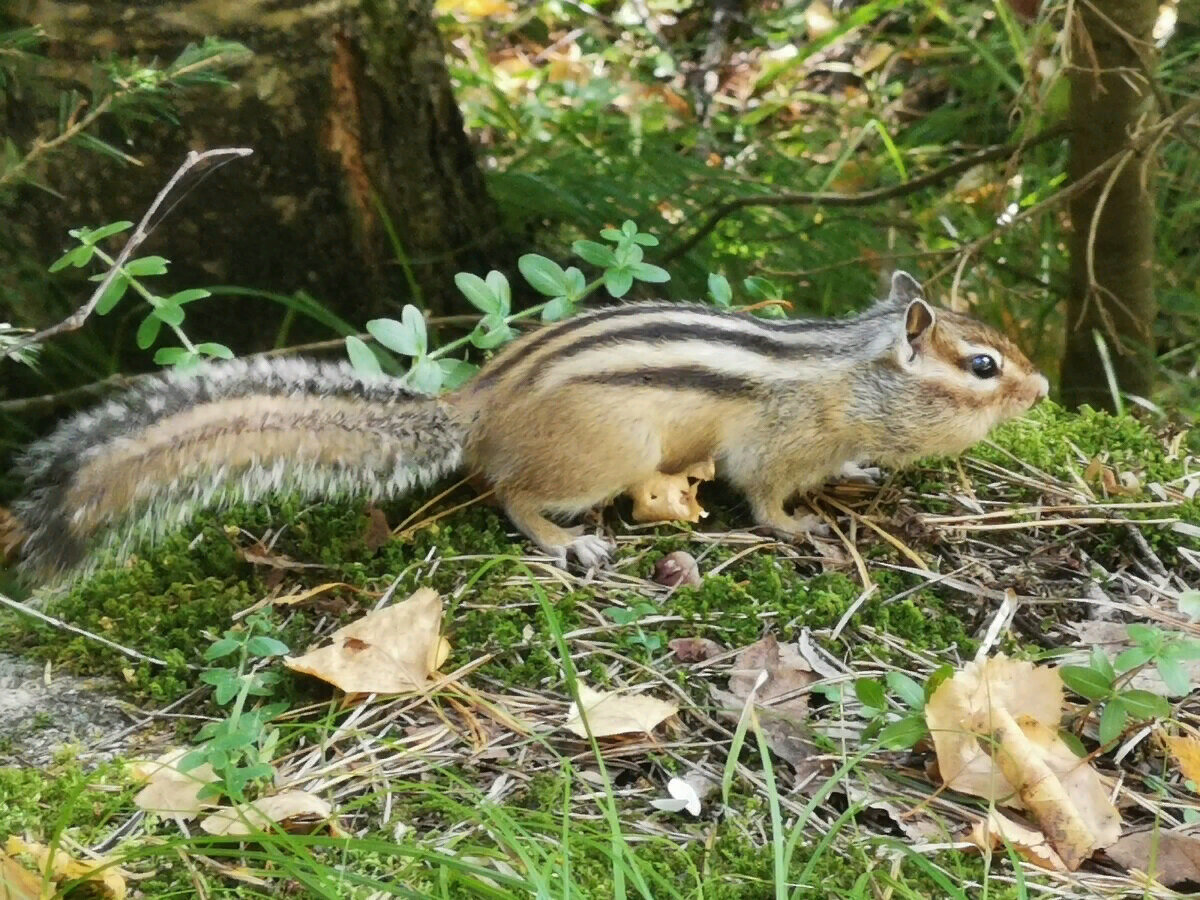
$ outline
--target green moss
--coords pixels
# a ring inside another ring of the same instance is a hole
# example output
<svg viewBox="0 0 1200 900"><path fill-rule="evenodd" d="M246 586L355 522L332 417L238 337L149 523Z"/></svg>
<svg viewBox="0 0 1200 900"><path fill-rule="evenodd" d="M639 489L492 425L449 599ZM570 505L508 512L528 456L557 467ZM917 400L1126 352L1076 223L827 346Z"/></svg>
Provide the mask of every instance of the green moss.
<svg viewBox="0 0 1200 900"><path fill-rule="evenodd" d="M46 769L0 767L0 835L24 835L33 840L47 842L63 829L72 829L72 835L85 845L97 842L109 833L130 811L133 787L120 764L106 763L87 773L74 760L63 760Z"/></svg>

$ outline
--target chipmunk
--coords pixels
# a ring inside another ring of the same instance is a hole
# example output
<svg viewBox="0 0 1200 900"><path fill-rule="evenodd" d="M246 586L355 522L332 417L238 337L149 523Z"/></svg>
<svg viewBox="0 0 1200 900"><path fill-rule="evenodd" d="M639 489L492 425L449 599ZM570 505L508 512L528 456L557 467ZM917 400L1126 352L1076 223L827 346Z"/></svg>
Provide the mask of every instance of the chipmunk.
<svg viewBox="0 0 1200 900"><path fill-rule="evenodd" d="M806 530L807 520L786 513L785 504L851 464L900 465L924 456L960 453L1000 422L1021 414L1047 395L1048 382L1009 339L975 320L928 304L916 279L897 271L888 297L856 316L832 320L765 320L702 306L648 301L593 310L525 335L493 357L469 383L441 397L416 394L397 379L360 377L346 364L263 359L212 364L197 374L169 374L66 422L19 460L29 494L13 508L25 536L23 556L31 569L55 575L76 568L97 545L134 533L163 534L203 507L287 490L320 499L344 494L391 497L462 467L487 479L512 523L561 566L570 555L587 568L605 562L613 547L607 540L554 522L581 513L658 473L675 473L700 460L714 458L718 474L746 494L755 523L788 538Z"/></svg>

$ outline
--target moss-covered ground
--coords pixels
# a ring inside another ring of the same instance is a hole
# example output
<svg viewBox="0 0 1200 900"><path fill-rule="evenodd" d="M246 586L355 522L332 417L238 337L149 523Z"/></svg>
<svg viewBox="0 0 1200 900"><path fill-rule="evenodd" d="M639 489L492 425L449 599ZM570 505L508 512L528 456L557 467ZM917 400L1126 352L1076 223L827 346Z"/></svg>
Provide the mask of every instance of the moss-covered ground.
<svg viewBox="0 0 1200 900"><path fill-rule="evenodd" d="M591 579L557 576L533 559L497 510L479 503L416 527L406 536L375 548L359 501L306 504L291 500L205 513L174 535L45 600L47 614L166 664L153 664L7 608L0 612L0 647L60 671L112 677L122 698L146 711L186 698L169 723L183 743L193 739L198 718L222 712L200 681L205 651L240 612L269 596L337 583L307 601L275 612L275 637L297 650L364 612L394 582L396 598L427 584L446 597L445 630L453 649L443 672L474 664L466 683L493 696L544 697L552 717L567 698L560 648L565 642L580 676L597 688L659 681L688 703L678 725L653 741L607 744L603 777L590 745L550 732L522 736L486 753L495 724L468 741L460 718L426 761L392 735L381 746L416 756L411 771L384 779L346 775L354 790L330 792L343 825L333 837L275 838L238 848L150 819L111 839L134 816L132 779L122 760L99 763L65 757L42 769L24 766L11 738L0 744L0 832L79 848L101 845L122 857L141 896L370 896L372 891L412 896L534 896L612 897L617 869L633 895L732 898L773 897L780 877L794 886L783 896L954 896L1025 896L1008 860L959 852L913 855L899 822L872 809L850 810L847 791L835 790L811 809L788 764L777 759L769 775L752 739L745 745L727 805L716 790L699 818L655 812L648 805L670 775L698 768L721 780L733 723L714 718L710 687L724 688L728 669L680 664L666 647L673 638L705 637L732 651L771 633L781 641L810 640L851 671L923 673L970 659L1003 591L1038 599L1034 614L1016 617L1000 647L1031 656L1054 650L1058 624L1080 617L1076 601L1120 568L1129 554L1147 554L1172 571L1195 540L1165 524L1130 525L1160 518L1200 523L1200 500L1182 497L1188 447L1133 420L1088 412L1071 416L1047 403L959 461L925 462L876 486L837 488L822 505L846 538L792 548L748 535L745 507L716 488L705 525L629 529L619 503L606 522L622 541L614 568ZM345 715L331 712L327 686L287 674L274 689L275 698L320 712L290 721L281 746L290 750L319 743ZM1070 504L1087 508L1054 517L1114 521L1035 528L1032 510L981 522L1012 522L1009 530L981 531L924 517ZM651 580L656 561L677 549L698 557L701 584L669 590ZM860 765L922 771L916 756L879 750ZM424 714L406 712L405 728L431 727L459 708L435 703ZM771 797L783 800L780 823L800 836L780 863L783 837L772 824ZM428 498L418 496L383 508L391 524L402 521ZM838 708L839 689L832 687L812 703L818 717ZM420 515L425 519L472 496L464 488ZM856 767L845 778L879 789L879 779ZM858 749L825 739L820 745L849 757ZM630 622L612 609L641 609ZM551 628L539 596L557 613ZM1144 505L1166 495L1170 507Z"/></svg>

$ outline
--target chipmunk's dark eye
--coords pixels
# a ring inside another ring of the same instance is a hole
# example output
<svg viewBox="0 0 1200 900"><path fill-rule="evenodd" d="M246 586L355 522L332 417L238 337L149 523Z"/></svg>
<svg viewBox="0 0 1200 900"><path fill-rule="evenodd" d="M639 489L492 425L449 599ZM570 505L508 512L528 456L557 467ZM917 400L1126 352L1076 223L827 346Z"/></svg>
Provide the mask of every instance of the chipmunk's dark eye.
<svg viewBox="0 0 1200 900"><path fill-rule="evenodd" d="M999 373L999 369L994 358L986 354L980 354L973 357L969 360L969 367L973 374L982 379L988 379L994 377Z"/></svg>

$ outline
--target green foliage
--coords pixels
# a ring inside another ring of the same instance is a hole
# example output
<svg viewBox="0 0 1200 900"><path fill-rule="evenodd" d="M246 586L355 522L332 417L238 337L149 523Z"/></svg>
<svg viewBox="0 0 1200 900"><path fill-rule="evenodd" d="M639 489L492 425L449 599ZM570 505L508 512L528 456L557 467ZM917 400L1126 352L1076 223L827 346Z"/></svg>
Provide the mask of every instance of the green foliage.
<svg viewBox="0 0 1200 900"><path fill-rule="evenodd" d="M877 740L880 746L886 749L909 749L929 734L924 715L925 703L941 683L953 673L949 666L943 666L933 672L923 686L901 671L888 671L883 683L871 678L857 678L853 686L856 697L863 707L862 713L869 721L863 733L864 740ZM900 713L897 717L890 714L894 706L900 709Z"/></svg>
<svg viewBox="0 0 1200 900"><path fill-rule="evenodd" d="M1065 666L1058 669L1062 680L1069 689L1090 701L1085 717L1094 707L1099 709L1099 741L1105 747L1120 738L1129 724L1157 718L1167 719L1171 714L1171 706L1167 699L1149 691L1129 688L1129 681L1142 670L1153 665L1172 696L1185 696L1191 689L1190 676L1182 662L1200 658L1200 641L1181 634L1138 623L1126 625L1127 635L1133 646L1119 654L1111 662L1100 648L1093 649L1087 666Z"/></svg>
<svg viewBox="0 0 1200 900"><path fill-rule="evenodd" d="M237 804L247 800L247 789L253 786L269 786L276 772L272 762L279 739L279 729L267 729L270 722L287 709L287 702L245 707L250 697L271 697L281 677L278 672L249 669L254 662L284 655L290 651L287 645L271 636L276 630L268 614L260 612L247 617L245 627L228 630L205 651L204 658L208 663L236 655L233 666L208 667L199 680L213 687L215 703L231 707L226 718L205 724L196 735L202 745L185 755L179 762L180 772L187 772L208 763L220 780L204 786L198 796L203 800L212 800L224 794Z"/></svg>

